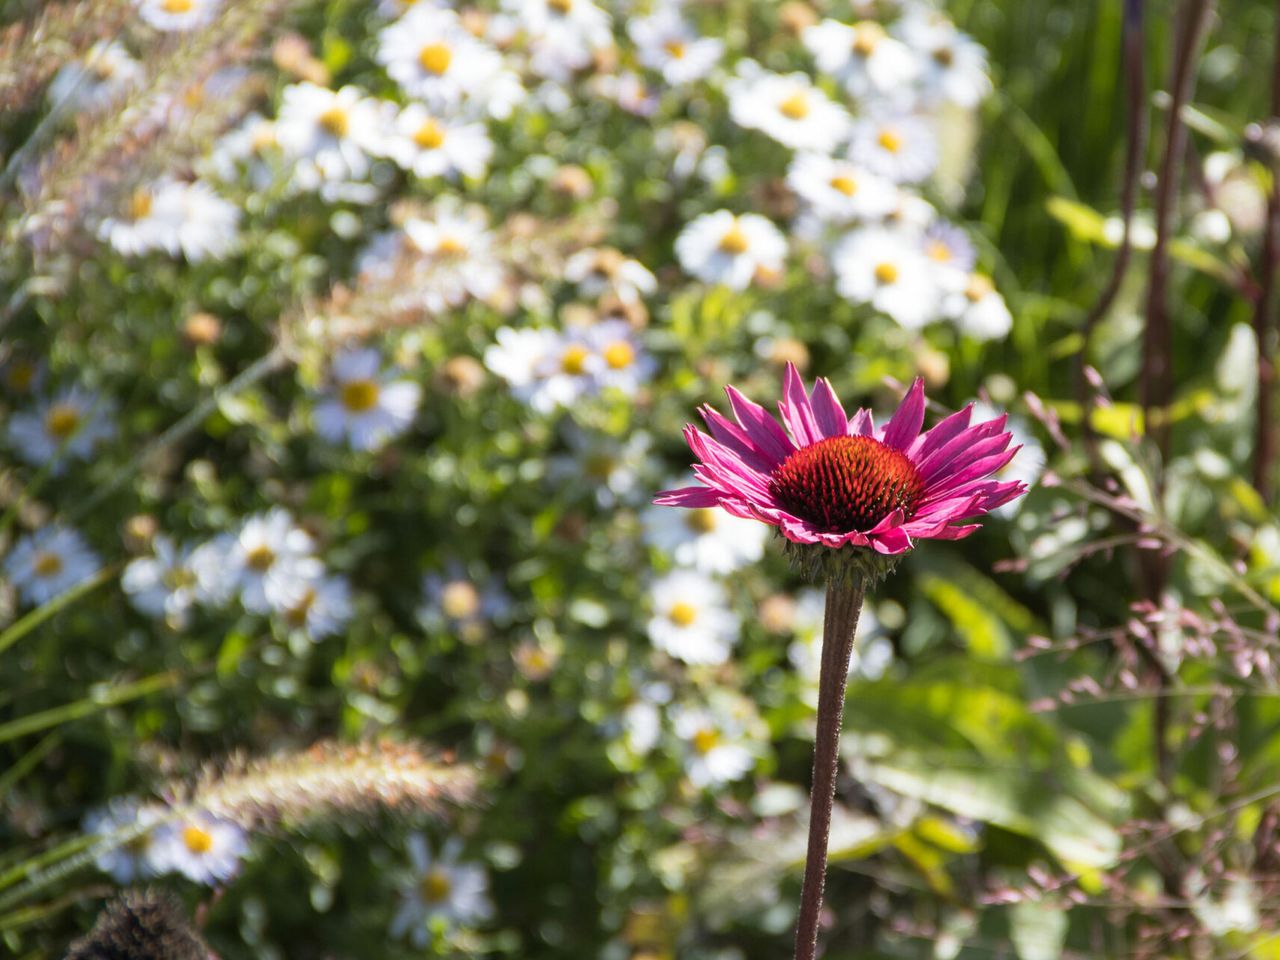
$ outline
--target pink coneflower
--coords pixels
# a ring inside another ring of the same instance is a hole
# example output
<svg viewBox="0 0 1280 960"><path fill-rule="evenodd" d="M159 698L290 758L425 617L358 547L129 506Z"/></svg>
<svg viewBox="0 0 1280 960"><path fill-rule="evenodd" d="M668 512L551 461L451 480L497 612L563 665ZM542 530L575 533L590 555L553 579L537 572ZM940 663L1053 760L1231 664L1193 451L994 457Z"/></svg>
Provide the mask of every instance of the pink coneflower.
<svg viewBox="0 0 1280 960"><path fill-rule="evenodd" d="M820 379L808 394L795 366L788 365L779 409L786 431L763 409L731 386L726 388L736 424L706 405L700 411L711 431L710 437L689 424L684 435L700 462L693 469L701 485L662 492L655 503L690 508L722 507L731 514L775 525L793 543L865 547L887 556L911 550L918 539L959 539L974 532L976 525L956 525L980 516L1026 492L1023 484L990 479L1014 456L1004 417L970 426L970 405L922 433L925 405L923 382L917 379L888 423L878 429L869 410L861 409L849 418L827 379Z"/></svg>
<svg viewBox="0 0 1280 960"><path fill-rule="evenodd" d="M970 521L1026 492L1024 483L991 479L1014 455L1003 416L971 427L972 404L922 433L925 410L923 383L917 379L886 426L877 429L870 411L861 409L849 418L829 382L821 378L808 393L795 367L788 363L780 409L783 425L731 386L726 388L735 422L705 405L700 411L711 431L710 437L689 424L684 434L698 461L693 472L701 484L660 493L656 504L705 509L719 506L735 516L762 521L779 529L802 569L827 581L807 853L795 943L795 960L815 959L847 677L858 619L867 587L885 574L920 539L960 539L977 529Z"/></svg>

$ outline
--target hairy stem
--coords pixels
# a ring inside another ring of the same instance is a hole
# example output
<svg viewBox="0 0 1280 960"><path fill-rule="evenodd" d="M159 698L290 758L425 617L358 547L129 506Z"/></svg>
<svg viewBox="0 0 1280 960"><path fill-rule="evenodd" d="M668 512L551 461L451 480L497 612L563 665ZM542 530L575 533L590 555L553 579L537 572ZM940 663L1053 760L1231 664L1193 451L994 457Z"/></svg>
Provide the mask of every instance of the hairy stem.
<svg viewBox="0 0 1280 960"><path fill-rule="evenodd" d="M818 711L814 755L809 833L795 946L795 960L812 960L816 957L818 929L826 871L828 844L839 757L838 750L848 672L856 629L865 593L863 580L831 579L827 588L820 672Z"/></svg>
<svg viewBox="0 0 1280 960"><path fill-rule="evenodd" d="M1258 353L1257 362L1257 414L1253 471L1254 486L1267 504L1273 501L1274 468L1277 451L1277 434L1274 416L1274 389L1276 378L1276 352L1275 279L1277 263L1280 258L1280 179L1273 168L1266 223L1259 263L1259 286L1253 321ZM1273 118L1280 118L1280 15L1277 15L1272 69L1271 110Z"/></svg>

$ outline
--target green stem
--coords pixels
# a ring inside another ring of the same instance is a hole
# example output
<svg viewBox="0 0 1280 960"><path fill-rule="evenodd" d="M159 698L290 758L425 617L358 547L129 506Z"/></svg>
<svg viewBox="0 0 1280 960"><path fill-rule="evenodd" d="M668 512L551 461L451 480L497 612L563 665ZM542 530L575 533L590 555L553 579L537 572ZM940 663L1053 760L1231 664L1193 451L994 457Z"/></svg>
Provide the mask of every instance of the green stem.
<svg viewBox="0 0 1280 960"><path fill-rule="evenodd" d="M865 583L860 579L834 578L828 582L820 670L818 712L815 742L809 832L799 918L797 923L794 955L797 960L812 960L816 957L818 930L825 879L830 826L839 761L839 738L842 722L847 679L856 629L865 593Z"/></svg>

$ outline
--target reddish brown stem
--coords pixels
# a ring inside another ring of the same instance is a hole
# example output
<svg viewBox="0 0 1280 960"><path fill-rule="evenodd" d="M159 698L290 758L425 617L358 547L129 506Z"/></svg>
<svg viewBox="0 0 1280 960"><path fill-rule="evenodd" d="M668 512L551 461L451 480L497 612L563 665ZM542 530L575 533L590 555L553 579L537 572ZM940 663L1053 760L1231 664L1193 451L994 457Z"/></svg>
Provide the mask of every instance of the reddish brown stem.
<svg viewBox="0 0 1280 960"><path fill-rule="evenodd" d="M1181 114L1193 91L1200 43L1212 8L1211 0L1186 0L1180 13L1170 85L1171 99L1168 114L1168 132L1161 161L1155 201L1155 243L1151 254L1142 361L1142 400L1147 433L1154 440L1163 460L1168 459L1170 436L1168 413L1173 393L1173 332L1167 304L1170 267L1169 244L1187 142L1187 130Z"/></svg>
<svg viewBox="0 0 1280 960"><path fill-rule="evenodd" d="M1258 292L1254 310L1253 325L1258 352L1257 363L1257 413L1253 470L1253 484L1265 502L1271 504L1274 493L1274 469L1278 442L1274 413L1274 390L1277 374L1275 362L1276 358L1277 321L1274 300L1276 265L1280 255L1280 178L1273 168L1266 223L1260 255ZM1276 19L1275 47L1273 55L1271 110L1273 118L1280 118L1280 7Z"/></svg>
<svg viewBox="0 0 1280 960"><path fill-rule="evenodd" d="M842 722L847 679L856 629L865 593L865 586L861 580L831 580L827 588L820 672L818 711L814 755L809 831L799 917L797 922L794 957L798 960L814 960L817 954L817 941L825 878L830 827L839 760L839 739Z"/></svg>

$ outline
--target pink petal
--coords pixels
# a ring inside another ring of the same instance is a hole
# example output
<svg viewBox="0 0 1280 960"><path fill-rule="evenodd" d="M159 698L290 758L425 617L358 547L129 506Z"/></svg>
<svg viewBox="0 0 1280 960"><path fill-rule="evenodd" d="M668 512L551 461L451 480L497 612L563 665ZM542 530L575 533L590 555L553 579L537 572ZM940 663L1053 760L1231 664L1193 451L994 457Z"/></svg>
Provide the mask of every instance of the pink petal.
<svg viewBox="0 0 1280 960"><path fill-rule="evenodd" d="M796 448L782 428L764 408L748 399L732 386L725 387L733 411L739 423L762 453L780 463Z"/></svg>
<svg viewBox="0 0 1280 960"><path fill-rule="evenodd" d="M984 436L979 432L981 428L973 428L960 435L947 444L939 448L923 461L917 461L917 469L927 484L944 481L954 474L962 471L970 464L981 458L1005 449L1011 438L1011 434L1003 433L992 436Z"/></svg>
<svg viewBox="0 0 1280 960"><path fill-rule="evenodd" d="M924 421L925 405L923 379L917 378L886 427L882 442L895 449L906 450L919 434Z"/></svg>
<svg viewBox="0 0 1280 960"><path fill-rule="evenodd" d="M778 406L783 420L799 447L803 447L813 444L824 438L824 434L819 430L813 410L802 380L794 364L788 362L784 379L783 397Z"/></svg>
<svg viewBox="0 0 1280 960"><path fill-rule="evenodd" d="M1021 447L1015 448L984 457L964 467L955 475L929 484L925 492L925 503L932 502L944 495L954 495L963 486L989 477L1004 467Z"/></svg>
<svg viewBox="0 0 1280 960"><path fill-rule="evenodd" d="M913 461L920 465L935 450L946 444L968 428L973 405L969 404L960 410L945 418L929 430L921 434L910 447L909 454Z"/></svg>
<svg viewBox="0 0 1280 960"><path fill-rule="evenodd" d="M872 548L878 553L885 555L894 555L904 553L912 549L913 545L910 537L905 533L901 527L896 527L884 533L877 535L868 535Z"/></svg>
<svg viewBox="0 0 1280 960"><path fill-rule="evenodd" d="M758 446L746 431L720 414L707 404L698 409L715 438L738 454L745 463L763 472L770 472L779 465L781 461L776 460Z"/></svg>
<svg viewBox="0 0 1280 960"><path fill-rule="evenodd" d="M869 409L859 409L849 421L848 426L848 433L852 436L868 436L874 438L875 432L874 417Z"/></svg>
<svg viewBox="0 0 1280 960"><path fill-rule="evenodd" d="M811 398L811 403L815 419L820 432L827 438L847 435L849 431L849 421L833 388L827 378L819 378L815 384Z"/></svg>
<svg viewBox="0 0 1280 960"><path fill-rule="evenodd" d="M653 504L691 508L704 508L717 506L720 502L721 494L711 488L700 486L689 486L660 492L653 500Z"/></svg>

